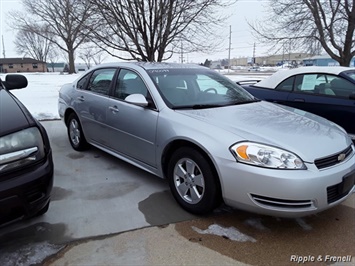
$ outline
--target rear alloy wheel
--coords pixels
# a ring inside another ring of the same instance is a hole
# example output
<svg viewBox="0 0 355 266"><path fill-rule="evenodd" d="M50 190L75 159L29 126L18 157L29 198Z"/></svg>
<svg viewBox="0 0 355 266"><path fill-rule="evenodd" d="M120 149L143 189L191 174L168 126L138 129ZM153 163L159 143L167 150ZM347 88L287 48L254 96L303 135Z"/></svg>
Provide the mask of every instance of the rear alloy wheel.
<svg viewBox="0 0 355 266"><path fill-rule="evenodd" d="M169 185L172 193L177 202L186 210L192 213L199 214L204 214L212 211L216 207L219 202L219 187L215 176L211 166L201 153L192 148L184 147L179 149L173 154L168 167L168 173Z"/></svg>
<svg viewBox="0 0 355 266"><path fill-rule="evenodd" d="M88 145L85 138L83 134L82 128L78 118L73 112L69 117L68 119L67 128L68 132L68 136L70 143L73 148L74 149L78 151L82 151L86 149Z"/></svg>

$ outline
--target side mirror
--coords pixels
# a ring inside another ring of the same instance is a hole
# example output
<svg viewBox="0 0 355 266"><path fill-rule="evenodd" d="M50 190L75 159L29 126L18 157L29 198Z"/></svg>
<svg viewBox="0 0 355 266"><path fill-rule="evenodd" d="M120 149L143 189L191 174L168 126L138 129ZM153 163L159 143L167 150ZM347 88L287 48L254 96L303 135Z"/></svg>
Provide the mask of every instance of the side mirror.
<svg viewBox="0 0 355 266"><path fill-rule="evenodd" d="M27 79L25 76L18 74L7 74L5 78L5 82L2 83L5 85L6 89L10 90L15 89L19 89L27 87L28 83Z"/></svg>
<svg viewBox="0 0 355 266"><path fill-rule="evenodd" d="M145 97L141 94L132 94L130 95L125 98L125 101L136 105L144 107L148 106L148 103Z"/></svg>

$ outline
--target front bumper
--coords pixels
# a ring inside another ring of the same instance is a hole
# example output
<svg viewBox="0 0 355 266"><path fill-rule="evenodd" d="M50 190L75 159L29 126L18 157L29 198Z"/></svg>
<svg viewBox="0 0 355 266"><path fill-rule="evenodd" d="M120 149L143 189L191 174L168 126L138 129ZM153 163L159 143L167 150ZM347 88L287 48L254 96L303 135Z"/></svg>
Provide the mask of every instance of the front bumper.
<svg viewBox="0 0 355 266"><path fill-rule="evenodd" d="M224 167L219 168L223 197L226 204L236 208L267 215L282 217L300 217L305 216L323 211L340 203L346 199L351 193L355 191L354 181L355 177L355 156L353 151L352 155L345 161L334 166L320 170L313 164L306 164L308 170L283 170L269 169L247 165L231 160L219 159L219 165Z"/></svg>
<svg viewBox="0 0 355 266"><path fill-rule="evenodd" d="M45 159L42 163L27 167L25 169L0 176L0 227L1 227L19 220L25 219L37 215L50 201L50 196L53 185L53 171L54 171L52 155L51 151L49 151Z"/></svg>

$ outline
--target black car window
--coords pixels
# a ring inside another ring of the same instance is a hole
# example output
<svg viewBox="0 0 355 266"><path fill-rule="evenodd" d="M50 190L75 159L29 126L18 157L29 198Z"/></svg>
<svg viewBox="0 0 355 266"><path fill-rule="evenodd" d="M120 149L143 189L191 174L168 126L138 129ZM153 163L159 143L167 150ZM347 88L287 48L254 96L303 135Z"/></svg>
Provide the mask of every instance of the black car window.
<svg viewBox="0 0 355 266"><path fill-rule="evenodd" d="M90 80L86 90L105 95L109 95L110 85L113 79L116 69L112 68L108 68L106 69L101 69L95 70L90 78Z"/></svg>
<svg viewBox="0 0 355 266"><path fill-rule="evenodd" d="M321 74L311 73L313 74L308 74L298 75L295 80L295 92L303 93L316 94L327 94L325 93L325 89L328 85L324 85L328 83L327 77L325 74Z"/></svg>
<svg viewBox="0 0 355 266"><path fill-rule="evenodd" d="M355 93L355 85L349 81L348 81L341 77L333 75L325 74L307 74L303 75L296 76L295 87L295 91L303 93L309 93L317 95L323 95L333 97L342 97L349 98L350 94Z"/></svg>
<svg viewBox="0 0 355 266"><path fill-rule="evenodd" d="M147 98L149 98L149 95L148 90L145 84L139 75L134 72L130 70L125 69L121 69L118 76L114 92L114 97L123 100L128 96L132 94L141 94Z"/></svg>
<svg viewBox="0 0 355 266"><path fill-rule="evenodd" d="M294 80L295 78L293 77L291 77L281 82L275 89L281 91L292 91L293 87Z"/></svg>
<svg viewBox="0 0 355 266"><path fill-rule="evenodd" d="M337 97L342 97L349 98L350 95L355 93L355 84L341 77L336 76L332 76L329 83L330 85L330 89L335 93L333 94Z"/></svg>

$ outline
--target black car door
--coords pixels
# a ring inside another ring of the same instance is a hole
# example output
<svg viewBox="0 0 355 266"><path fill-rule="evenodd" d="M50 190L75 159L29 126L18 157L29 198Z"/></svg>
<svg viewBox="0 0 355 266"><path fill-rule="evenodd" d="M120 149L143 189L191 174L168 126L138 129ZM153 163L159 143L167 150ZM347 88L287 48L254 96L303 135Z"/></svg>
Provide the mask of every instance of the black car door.
<svg viewBox="0 0 355 266"><path fill-rule="evenodd" d="M349 96L355 91L355 84L352 83L338 76L326 74L320 74L314 73L312 74L305 74L296 76L293 91L288 96L287 105L313 113L332 121L343 127L348 133L355 134L355 100ZM339 82L340 79L343 85L339 89L334 85Z"/></svg>

